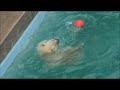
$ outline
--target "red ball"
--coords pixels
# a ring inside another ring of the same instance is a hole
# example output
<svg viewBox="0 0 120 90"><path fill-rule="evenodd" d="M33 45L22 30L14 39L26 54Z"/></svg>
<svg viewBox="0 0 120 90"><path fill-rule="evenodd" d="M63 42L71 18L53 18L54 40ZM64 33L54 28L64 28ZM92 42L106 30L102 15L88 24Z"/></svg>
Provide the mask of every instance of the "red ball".
<svg viewBox="0 0 120 90"><path fill-rule="evenodd" d="M80 28L84 26L84 21L80 20L78 20L74 22L74 26L76 27L80 27Z"/></svg>

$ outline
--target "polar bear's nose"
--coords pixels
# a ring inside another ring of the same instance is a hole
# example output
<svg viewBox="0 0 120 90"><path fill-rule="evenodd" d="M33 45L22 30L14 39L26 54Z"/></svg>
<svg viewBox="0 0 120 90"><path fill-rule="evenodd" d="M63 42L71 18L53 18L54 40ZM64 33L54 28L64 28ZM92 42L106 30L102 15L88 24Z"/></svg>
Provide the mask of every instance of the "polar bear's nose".
<svg viewBox="0 0 120 90"><path fill-rule="evenodd" d="M56 42L59 43L59 39L55 39Z"/></svg>

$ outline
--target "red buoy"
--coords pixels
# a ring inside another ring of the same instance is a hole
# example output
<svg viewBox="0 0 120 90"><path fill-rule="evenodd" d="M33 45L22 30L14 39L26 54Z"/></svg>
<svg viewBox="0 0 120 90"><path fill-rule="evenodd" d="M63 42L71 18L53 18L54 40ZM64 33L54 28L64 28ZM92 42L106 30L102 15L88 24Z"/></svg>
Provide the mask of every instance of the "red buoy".
<svg viewBox="0 0 120 90"><path fill-rule="evenodd" d="M80 27L80 28L84 26L84 21L80 20L78 20L74 22L74 26L76 27Z"/></svg>

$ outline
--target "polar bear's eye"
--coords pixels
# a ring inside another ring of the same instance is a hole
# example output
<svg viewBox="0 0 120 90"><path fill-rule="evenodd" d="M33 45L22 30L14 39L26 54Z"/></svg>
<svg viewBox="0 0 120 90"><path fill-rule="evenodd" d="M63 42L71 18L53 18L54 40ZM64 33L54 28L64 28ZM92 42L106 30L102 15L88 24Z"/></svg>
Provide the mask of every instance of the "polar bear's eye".
<svg viewBox="0 0 120 90"><path fill-rule="evenodd" d="M45 46L45 44L42 44L42 46Z"/></svg>

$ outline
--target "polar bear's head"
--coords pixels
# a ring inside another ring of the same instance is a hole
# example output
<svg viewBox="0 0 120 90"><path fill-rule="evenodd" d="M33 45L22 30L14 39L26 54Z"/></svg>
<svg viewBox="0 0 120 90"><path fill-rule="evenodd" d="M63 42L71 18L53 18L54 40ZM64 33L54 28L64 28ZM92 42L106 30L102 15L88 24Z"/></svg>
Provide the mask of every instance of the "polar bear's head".
<svg viewBox="0 0 120 90"><path fill-rule="evenodd" d="M37 51L38 51L40 55L44 55L48 54L53 53L57 50L59 43L59 39L51 39L49 40L45 40L39 43L37 47Z"/></svg>

